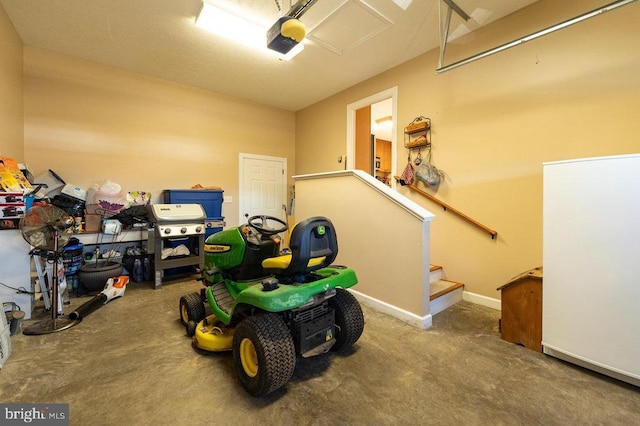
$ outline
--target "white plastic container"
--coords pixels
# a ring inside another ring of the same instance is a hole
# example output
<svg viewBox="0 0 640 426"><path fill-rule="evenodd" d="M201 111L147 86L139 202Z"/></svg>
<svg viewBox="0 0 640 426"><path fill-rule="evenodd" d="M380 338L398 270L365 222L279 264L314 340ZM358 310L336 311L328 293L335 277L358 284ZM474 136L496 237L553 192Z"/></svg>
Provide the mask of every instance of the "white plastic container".
<svg viewBox="0 0 640 426"><path fill-rule="evenodd" d="M79 199L83 201L86 201L87 194L85 190L79 187L69 184L65 184L67 185L64 185L61 191L62 193L75 198Z"/></svg>

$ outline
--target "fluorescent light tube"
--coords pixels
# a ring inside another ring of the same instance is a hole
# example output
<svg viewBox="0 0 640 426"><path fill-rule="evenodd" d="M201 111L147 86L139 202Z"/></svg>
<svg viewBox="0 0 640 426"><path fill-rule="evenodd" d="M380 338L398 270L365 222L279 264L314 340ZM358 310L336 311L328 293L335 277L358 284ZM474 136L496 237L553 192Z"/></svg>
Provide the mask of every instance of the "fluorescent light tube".
<svg viewBox="0 0 640 426"><path fill-rule="evenodd" d="M304 46L301 42L285 55L279 53L267 48L267 32L268 28L244 18L234 13L207 2L203 2L203 6L199 14L196 18L196 26L207 31L214 33L227 39L244 45L287 61L291 59L303 50Z"/></svg>

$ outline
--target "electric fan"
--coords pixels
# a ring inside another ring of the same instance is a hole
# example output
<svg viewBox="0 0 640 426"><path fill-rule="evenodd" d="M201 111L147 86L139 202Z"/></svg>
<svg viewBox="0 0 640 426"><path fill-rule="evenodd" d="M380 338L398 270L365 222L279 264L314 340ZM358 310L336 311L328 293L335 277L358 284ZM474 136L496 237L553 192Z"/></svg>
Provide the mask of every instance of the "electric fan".
<svg viewBox="0 0 640 426"><path fill-rule="evenodd" d="M26 328L23 333L27 335L38 335L51 333L64 330L73 326L80 322L59 315L59 287L57 266L62 256L62 249L70 239L73 222L73 218L60 208L52 205L37 205L29 209L26 215L20 221L20 227L23 238L32 246L39 250L46 252L47 260L53 262L54 267L51 279L51 319L34 324Z"/></svg>

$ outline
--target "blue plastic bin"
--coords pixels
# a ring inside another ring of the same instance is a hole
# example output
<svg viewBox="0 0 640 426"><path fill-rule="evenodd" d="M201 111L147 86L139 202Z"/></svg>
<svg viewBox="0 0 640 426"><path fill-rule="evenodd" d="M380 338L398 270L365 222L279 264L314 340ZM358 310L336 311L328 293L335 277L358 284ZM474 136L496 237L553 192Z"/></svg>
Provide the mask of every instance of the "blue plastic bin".
<svg viewBox="0 0 640 426"><path fill-rule="evenodd" d="M164 202L168 204L201 204L207 217L209 218L222 216L223 190L180 190L172 189L163 191Z"/></svg>

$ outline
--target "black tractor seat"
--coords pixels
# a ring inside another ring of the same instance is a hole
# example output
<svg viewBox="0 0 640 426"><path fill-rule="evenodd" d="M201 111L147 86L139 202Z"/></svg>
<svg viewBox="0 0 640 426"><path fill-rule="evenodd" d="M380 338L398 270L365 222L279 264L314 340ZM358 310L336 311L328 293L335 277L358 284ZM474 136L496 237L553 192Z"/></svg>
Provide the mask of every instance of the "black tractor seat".
<svg viewBox="0 0 640 426"><path fill-rule="evenodd" d="M277 276L288 277L293 277L305 275L314 271L331 265L338 253L338 247L335 229L331 221L324 217L312 217L297 224L292 231L290 242L291 254L268 258L262 261L262 267L268 272Z"/></svg>

